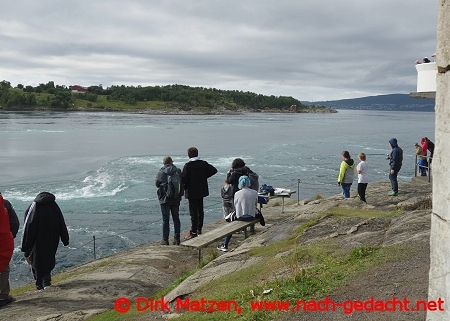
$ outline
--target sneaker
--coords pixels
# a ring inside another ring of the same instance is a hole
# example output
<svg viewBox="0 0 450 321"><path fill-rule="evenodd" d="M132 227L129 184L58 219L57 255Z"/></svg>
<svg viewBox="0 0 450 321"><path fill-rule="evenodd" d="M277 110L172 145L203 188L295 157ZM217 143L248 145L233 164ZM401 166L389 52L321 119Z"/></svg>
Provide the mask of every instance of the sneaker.
<svg viewBox="0 0 450 321"><path fill-rule="evenodd" d="M197 235L201 235L202 234L202 230L200 229L198 230L197 231Z"/></svg>
<svg viewBox="0 0 450 321"><path fill-rule="evenodd" d="M9 296L5 299L1 299L0 302L0 308L1 308L15 301L15 299L11 296Z"/></svg>
<svg viewBox="0 0 450 321"><path fill-rule="evenodd" d="M186 237L185 236L185 240L187 240L191 239L195 237L197 237L197 233L194 233L190 231Z"/></svg>
<svg viewBox="0 0 450 321"><path fill-rule="evenodd" d="M388 196L398 196L398 193L394 192L395 191L390 191L388 194Z"/></svg>
<svg viewBox="0 0 450 321"><path fill-rule="evenodd" d="M227 245L226 247L225 244L221 243L223 244L220 244L217 248L218 250L226 252L227 251L228 251Z"/></svg>
<svg viewBox="0 0 450 321"><path fill-rule="evenodd" d="M175 237L173 241L173 245L180 245L180 238Z"/></svg>
<svg viewBox="0 0 450 321"><path fill-rule="evenodd" d="M169 244L168 240L162 240L160 243L160 245L169 245Z"/></svg>
<svg viewBox="0 0 450 321"><path fill-rule="evenodd" d="M43 286L36 286L36 292L41 292L45 289L44 288Z"/></svg>

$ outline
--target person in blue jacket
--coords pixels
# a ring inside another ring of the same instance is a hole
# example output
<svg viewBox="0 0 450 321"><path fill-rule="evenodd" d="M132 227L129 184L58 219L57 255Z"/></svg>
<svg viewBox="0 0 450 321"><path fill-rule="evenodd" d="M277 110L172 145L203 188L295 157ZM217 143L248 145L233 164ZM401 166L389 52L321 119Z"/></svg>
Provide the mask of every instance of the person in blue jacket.
<svg viewBox="0 0 450 321"><path fill-rule="evenodd" d="M402 167L403 155L403 151L398 145L397 138L393 138L389 140L389 144L391 148L391 152L388 156L390 168L389 177L391 184L392 190L387 194L390 196L398 196L398 183L397 179L398 173Z"/></svg>

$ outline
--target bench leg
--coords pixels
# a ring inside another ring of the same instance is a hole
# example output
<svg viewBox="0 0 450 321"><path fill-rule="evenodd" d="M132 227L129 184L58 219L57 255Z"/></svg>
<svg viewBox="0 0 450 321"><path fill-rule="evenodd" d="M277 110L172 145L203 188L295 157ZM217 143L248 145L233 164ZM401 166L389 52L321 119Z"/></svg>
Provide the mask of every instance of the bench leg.
<svg viewBox="0 0 450 321"><path fill-rule="evenodd" d="M198 251L198 262L200 265L201 261L201 248L199 248Z"/></svg>

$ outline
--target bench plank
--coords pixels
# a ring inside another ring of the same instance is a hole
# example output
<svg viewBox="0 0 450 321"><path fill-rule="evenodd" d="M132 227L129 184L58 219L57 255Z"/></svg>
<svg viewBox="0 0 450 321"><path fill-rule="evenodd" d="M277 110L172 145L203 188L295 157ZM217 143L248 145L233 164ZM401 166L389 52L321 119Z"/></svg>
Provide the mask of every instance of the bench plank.
<svg viewBox="0 0 450 321"><path fill-rule="evenodd" d="M259 222L259 219L251 221L234 221L229 223L225 223L222 225L212 230L198 236L182 242L181 245L198 249L205 248L210 244L218 240L223 238L228 235L234 233L243 229L251 225Z"/></svg>

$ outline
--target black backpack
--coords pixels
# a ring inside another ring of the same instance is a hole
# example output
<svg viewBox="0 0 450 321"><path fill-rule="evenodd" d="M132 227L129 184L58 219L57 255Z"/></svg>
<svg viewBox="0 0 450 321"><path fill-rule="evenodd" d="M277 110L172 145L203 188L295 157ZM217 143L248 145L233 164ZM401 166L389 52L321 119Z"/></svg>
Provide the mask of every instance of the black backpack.
<svg viewBox="0 0 450 321"><path fill-rule="evenodd" d="M250 181L250 188L256 191L259 191L259 175L254 172L249 170L248 176Z"/></svg>
<svg viewBox="0 0 450 321"><path fill-rule="evenodd" d="M181 199L182 196L184 192L181 181L181 177L178 170L172 175L167 175L167 179L166 196L167 199L176 200Z"/></svg>
<svg viewBox="0 0 450 321"><path fill-rule="evenodd" d="M434 152L435 145L431 140L427 139L426 141L428 146L428 150L432 153Z"/></svg>

